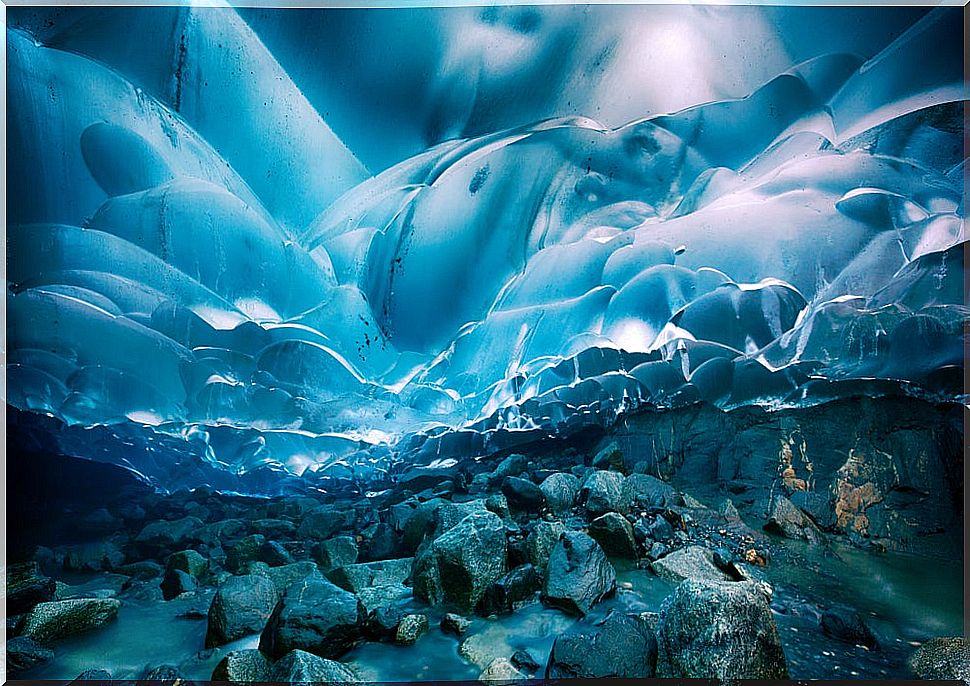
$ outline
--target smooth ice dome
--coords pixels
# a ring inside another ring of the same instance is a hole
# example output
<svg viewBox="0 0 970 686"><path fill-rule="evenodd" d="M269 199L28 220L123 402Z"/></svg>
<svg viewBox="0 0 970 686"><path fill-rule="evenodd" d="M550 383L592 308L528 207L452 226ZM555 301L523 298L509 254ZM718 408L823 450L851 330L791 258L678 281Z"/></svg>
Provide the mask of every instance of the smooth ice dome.
<svg viewBox="0 0 970 686"><path fill-rule="evenodd" d="M8 397L18 428L52 441L65 453L120 464L167 488L202 485L267 492L284 472L378 481L398 466L475 456L529 439L611 421L622 412L705 401L723 408L755 403L778 409L854 394L902 393L961 401L965 322L962 26L958 10L884 13L863 32L815 41L791 10L598 6L595 32L572 7L470 8L384 12L317 10L297 26L282 11L172 8L73 9L47 23L42 13L11 10L8 31ZM356 37L372 34L390 41L426 37L394 84L373 60L351 65ZM718 42L745 29L762 51L721 61ZM308 33L336 37L331 53L295 48ZM669 34L694 21L711 30L680 34L693 50L677 52ZM366 83L387 93L377 105L363 96Z"/></svg>

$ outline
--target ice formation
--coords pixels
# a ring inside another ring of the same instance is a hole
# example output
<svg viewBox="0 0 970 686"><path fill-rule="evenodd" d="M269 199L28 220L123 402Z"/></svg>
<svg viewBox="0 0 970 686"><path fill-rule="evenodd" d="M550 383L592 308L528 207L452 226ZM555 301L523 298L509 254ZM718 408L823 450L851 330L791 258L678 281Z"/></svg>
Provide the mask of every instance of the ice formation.
<svg viewBox="0 0 970 686"><path fill-rule="evenodd" d="M17 409L9 429L72 455L121 464L165 488L202 484L260 492L279 489L284 474L376 481L397 465L473 456L645 408L667 408L704 400L724 408L753 403L782 408L857 393L903 393L964 401L964 185L962 24L959 9L930 11L864 55L834 48L815 53L781 10L722 8L752 14L766 53L746 70L701 43L689 51L675 41L685 18L741 31L733 14L698 8L519 8L421 10L441 33L440 82L414 101L421 123L356 130L341 141L317 95L313 103L282 65L305 78L312 70L295 43L273 57L283 16L223 8L79 9L53 18L11 9L8 31L7 403ZM669 50L646 46L629 30L603 36L602 26L627 26L622 12L664 19ZM406 35L410 14L318 11L317 23L398 22ZM582 71L579 56L553 75L549 55L587 53L605 43L599 71ZM333 115L346 127L360 93L348 83L347 105ZM697 31L678 40L712 41ZM771 32L788 25L785 42Z"/></svg>

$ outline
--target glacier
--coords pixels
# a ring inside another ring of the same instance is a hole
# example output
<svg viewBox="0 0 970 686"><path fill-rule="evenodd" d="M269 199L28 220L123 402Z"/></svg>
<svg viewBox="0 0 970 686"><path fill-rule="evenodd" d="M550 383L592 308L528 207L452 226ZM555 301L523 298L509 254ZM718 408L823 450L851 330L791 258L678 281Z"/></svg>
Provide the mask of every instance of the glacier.
<svg viewBox="0 0 970 686"><path fill-rule="evenodd" d="M799 407L855 395L899 394L965 403L965 101L960 10L813 9L814 22L866 21L866 30L832 29L823 40L800 8L570 6L288 11L215 7L18 9L8 10L7 431L20 443L123 466L162 489L210 485L228 490L273 494L301 480L323 489L346 483L366 493L412 465L443 465L613 421L624 413L689 405ZM757 48L736 46L742 31Z"/></svg>

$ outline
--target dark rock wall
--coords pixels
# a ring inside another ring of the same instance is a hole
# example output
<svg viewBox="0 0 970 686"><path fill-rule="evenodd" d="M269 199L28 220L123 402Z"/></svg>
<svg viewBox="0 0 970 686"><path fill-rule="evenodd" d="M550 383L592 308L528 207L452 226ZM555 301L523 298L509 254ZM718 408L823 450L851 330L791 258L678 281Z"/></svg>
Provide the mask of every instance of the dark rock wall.
<svg viewBox="0 0 970 686"><path fill-rule="evenodd" d="M720 492L733 497L753 515L765 516L772 494L786 494L823 528L886 548L958 557L961 553L964 485L964 409L961 405L933 404L913 398L859 398L843 399L808 408L770 412L753 406L725 412L703 403L668 413L645 412L623 417L603 442L617 441L628 467L670 479L684 488L713 496Z"/></svg>

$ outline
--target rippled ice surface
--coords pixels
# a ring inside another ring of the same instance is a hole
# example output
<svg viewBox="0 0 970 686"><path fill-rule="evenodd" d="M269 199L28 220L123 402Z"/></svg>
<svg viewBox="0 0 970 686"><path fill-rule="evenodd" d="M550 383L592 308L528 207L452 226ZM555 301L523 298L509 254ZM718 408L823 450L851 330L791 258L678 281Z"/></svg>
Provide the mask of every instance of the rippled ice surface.
<svg viewBox="0 0 970 686"><path fill-rule="evenodd" d="M563 6L366 11L233 10L227 7L11 10L8 31L8 403L21 411L14 433L64 453L124 465L164 488L212 483L228 489L274 492L286 474L379 481L401 464L467 457L515 445L524 435L564 433L638 407L668 407L703 400L725 408L753 403L776 407L815 403L849 394L901 393L963 401L964 252L963 65L959 10Z"/></svg>

